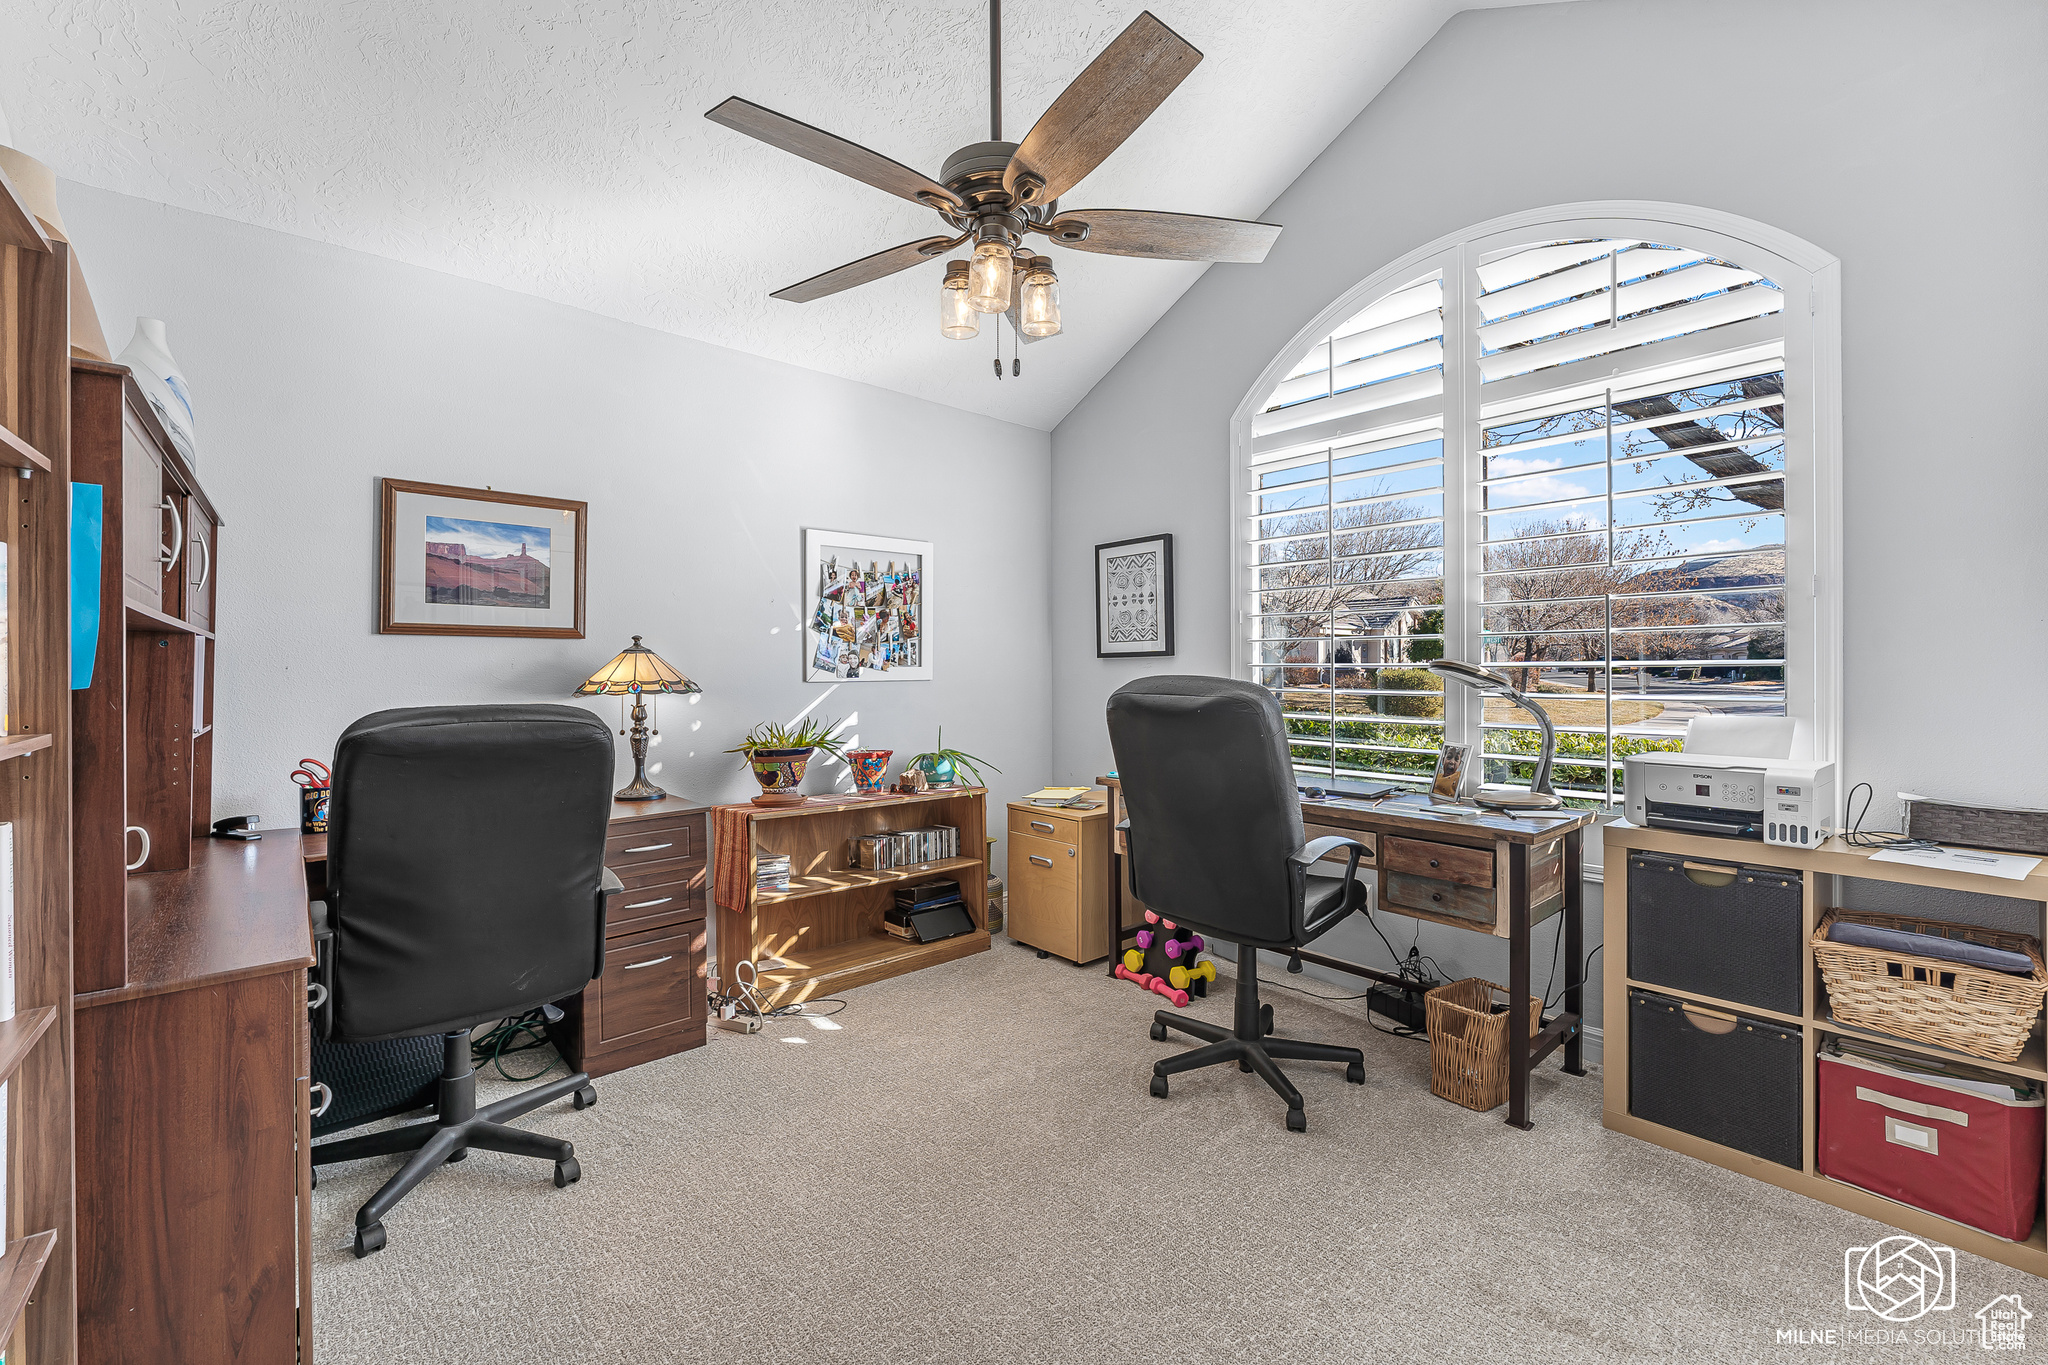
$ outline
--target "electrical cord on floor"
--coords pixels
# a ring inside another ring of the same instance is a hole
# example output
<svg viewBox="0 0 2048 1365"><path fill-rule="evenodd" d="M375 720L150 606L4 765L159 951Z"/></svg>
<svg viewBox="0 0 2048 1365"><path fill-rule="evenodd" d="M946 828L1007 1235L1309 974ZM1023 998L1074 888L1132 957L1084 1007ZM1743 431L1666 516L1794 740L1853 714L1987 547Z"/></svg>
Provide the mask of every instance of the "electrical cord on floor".
<svg viewBox="0 0 2048 1365"><path fill-rule="evenodd" d="M1367 909L1363 913L1394 961L1396 972L1405 977L1421 981L1425 963L1429 973L1441 980L1441 969L1430 956L1418 953L1413 943L1408 957L1404 959L1381 930L1371 911ZM1326 995L1262 976L1259 983L1263 986L1272 986L1324 1002L1352 1002L1370 998L1372 991L1351 995ZM1388 1028L1377 1024L1368 1008L1366 1021L1374 1030L1390 1036L1415 1039L1427 1039L1427 1031L1404 1028ZM1416 938L1419 943L1419 925Z"/></svg>
<svg viewBox="0 0 2048 1365"><path fill-rule="evenodd" d="M1874 848L1887 848L1897 850L1931 850L1940 846L1933 840L1910 838L1902 832L1880 831L1864 832L1861 827L1872 800L1874 793L1870 783L1860 782L1851 788L1844 808L1854 808L1856 793L1862 790L1864 797L1862 807L1854 809L1850 817L1850 828L1842 834L1843 841L1855 847Z"/></svg>
<svg viewBox="0 0 2048 1365"><path fill-rule="evenodd" d="M550 1044L544 1010L536 1009L519 1016L502 1020L480 1036L471 1036L471 1058L473 1067L494 1066L500 1075L509 1081L520 1082L535 1080L552 1070L559 1057L549 1061L539 1070L527 1075L516 1075L506 1069L503 1061L506 1056L542 1048ZM523 1034L529 1041L514 1042Z"/></svg>

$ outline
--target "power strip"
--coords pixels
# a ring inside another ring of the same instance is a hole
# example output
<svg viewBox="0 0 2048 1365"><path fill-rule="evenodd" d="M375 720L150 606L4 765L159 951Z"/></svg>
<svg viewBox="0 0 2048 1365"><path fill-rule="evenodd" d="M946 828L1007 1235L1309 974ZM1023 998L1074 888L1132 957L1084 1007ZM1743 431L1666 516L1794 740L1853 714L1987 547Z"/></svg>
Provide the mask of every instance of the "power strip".
<svg viewBox="0 0 2048 1365"><path fill-rule="evenodd" d="M1375 984L1368 989L1367 1005L1370 1012L1380 1015L1399 1027L1417 1034L1426 1034L1426 1006L1420 992L1383 984ZM1405 980L1411 981L1425 991L1444 984L1433 977L1423 965L1418 951L1411 949L1409 958L1400 965L1399 973Z"/></svg>
<svg viewBox="0 0 2048 1365"><path fill-rule="evenodd" d="M715 1021L718 1027L730 1031L743 1034L755 1034L761 1031L761 1020L755 1015L738 1015L730 1018L720 1018Z"/></svg>

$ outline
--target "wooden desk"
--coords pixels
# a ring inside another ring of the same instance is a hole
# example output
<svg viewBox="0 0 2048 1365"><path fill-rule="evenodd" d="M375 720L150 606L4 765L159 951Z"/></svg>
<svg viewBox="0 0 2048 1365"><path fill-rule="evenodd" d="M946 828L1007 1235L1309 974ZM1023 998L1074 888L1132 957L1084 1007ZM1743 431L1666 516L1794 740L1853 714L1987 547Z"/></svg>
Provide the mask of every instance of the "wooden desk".
<svg viewBox="0 0 2048 1365"><path fill-rule="evenodd" d="M1562 1012L1547 1019L1525 1049L1511 1048L1508 1124L1526 1130L1533 1126L1528 1116L1528 1071L1561 1046L1565 1073L1583 1076L1583 982L1573 979L1584 960L1581 838L1595 815L1585 810L1523 817L1468 808L1460 812L1432 806L1426 797L1412 793L1375 800L1336 797L1302 802L1302 817L1309 839L1332 833L1357 838L1368 846L1359 869L1375 868L1373 908L1507 939L1510 948L1509 997L1518 1003L1530 997L1530 941L1533 924L1562 911L1567 980ZM1119 833L1112 847L1109 925L1114 963L1129 932L1123 928L1124 839ZM1411 991L1415 984L1392 974L1306 950L1297 955L1305 961ZM1125 819L1119 780L1107 775L1096 780L1111 790L1113 821Z"/></svg>
<svg viewBox="0 0 2048 1365"><path fill-rule="evenodd" d="M310 1170L311 1114L307 974L314 961L303 850L296 830L272 830L257 842L194 839L190 868L129 876L126 889L126 982L76 996L79 1361L198 1360L260 1364L311 1359Z"/></svg>

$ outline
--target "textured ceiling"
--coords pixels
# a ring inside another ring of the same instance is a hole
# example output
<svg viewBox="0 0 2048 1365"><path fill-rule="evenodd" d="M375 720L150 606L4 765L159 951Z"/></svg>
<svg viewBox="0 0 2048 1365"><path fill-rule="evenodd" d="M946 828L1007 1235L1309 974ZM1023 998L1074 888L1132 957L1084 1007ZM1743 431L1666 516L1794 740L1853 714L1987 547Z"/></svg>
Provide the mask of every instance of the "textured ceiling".
<svg viewBox="0 0 2048 1365"><path fill-rule="evenodd" d="M389 257L1037 427L1052 427L1206 268L1058 251L1067 333L1029 349L1022 380L993 378L991 337L952 343L937 335L937 264L806 306L772 301L768 292L864 254L941 230L934 214L708 123L702 112L732 93L823 127L933 175L954 148L987 137L986 5L980 0L900 0L896 3L435 0L220 0L10 0L0 7L0 99L17 144L72 180ZM1139 207L1253 218L1310 162L1453 12L1517 0L1152 0L1154 11L1207 57L1141 130L1062 202L1075 207ZM1142 7L1136 0L1010 0L1005 18L1005 132L1012 140Z"/></svg>

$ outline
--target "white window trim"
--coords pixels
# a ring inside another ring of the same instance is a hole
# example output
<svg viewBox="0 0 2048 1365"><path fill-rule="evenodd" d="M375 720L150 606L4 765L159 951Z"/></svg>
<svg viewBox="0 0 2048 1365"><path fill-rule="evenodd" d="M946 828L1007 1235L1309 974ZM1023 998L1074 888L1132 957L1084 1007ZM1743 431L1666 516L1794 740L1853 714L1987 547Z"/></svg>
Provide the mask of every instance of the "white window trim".
<svg viewBox="0 0 2048 1365"><path fill-rule="evenodd" d="M1478 321L1470 268L1484 252L1541 238L1641 238L1674 242L1768 276L1781 286L1787 303L1782 313L1788 401L1811 418L1807 493L1813 513L1810 523L1787 518L1787 630L1810 641L1812 684L1787 700L1793 715L1811 711L1816 761L1840 760L1842 620L1840 260L1810 243L1774 227L1713 209L1652 201L1595 201L1554 206L1505 215L1436 239L1393 261L1347 290L1302 326L1254 381L1232 417L1226 600L1235 604L1230 675L1249 679L1252 667L1244 627L1257 608L1242 558L1243 512L1249 493L1254 418L1305 352L1363 307L1438 265L1445 270L1444 368L1447 388L1454 367L1471 368ZM1444 525L1464 527L1470 517L1471 461L1478 458L1467 436L1478 429L1480 385L1468 381L1455 386L1463 402L1456 413L1445 403ZM1454 593L1451 537L1446 534L1446 637L1476 645L1477 557L1458 553L1462 569ZM1447 688L1446 734L1465 734L1471 689ZM1809 577L1809 595L1796 594L1794 572ZM1599 358L1581 362L1591 378Z"/></svg>

